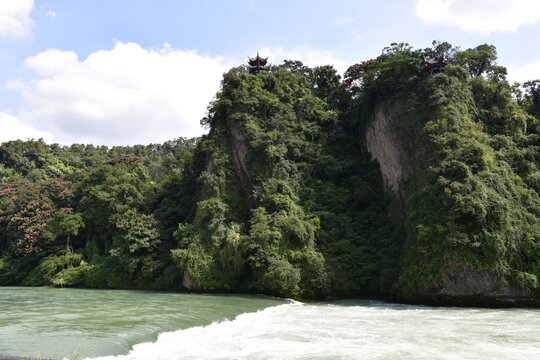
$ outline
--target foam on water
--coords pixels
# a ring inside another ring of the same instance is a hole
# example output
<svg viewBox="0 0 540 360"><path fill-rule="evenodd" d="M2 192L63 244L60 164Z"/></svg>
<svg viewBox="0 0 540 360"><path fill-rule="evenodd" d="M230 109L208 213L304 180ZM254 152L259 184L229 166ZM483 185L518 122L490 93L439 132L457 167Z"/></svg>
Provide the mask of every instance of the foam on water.
<svg viewBox="0 0 540 360"><path fill-rule="evenodd" d="M59 359L76 355L90 357L125 354L136 344L149 341L155 341L160 333L208 325L213 322L233 319L239 314L253 312L267 307L286 303L284 300L261 296L229 295L214 295L114 290L0 287L0 358L16 356Z"/></svg>
<svg viewBox="0 0 540 360"><path fill-rule="evenodd" d="M425 359L540 359L540 311L532 309L484 309L436 308L391 304L379 302L360 302L356 301L327 304L312 304L290 303L272 307L252 313L241 314L234 319L162 334L158 337L157 341L138 344L126 355L98 358L102 360L201 359Z"/></svg>

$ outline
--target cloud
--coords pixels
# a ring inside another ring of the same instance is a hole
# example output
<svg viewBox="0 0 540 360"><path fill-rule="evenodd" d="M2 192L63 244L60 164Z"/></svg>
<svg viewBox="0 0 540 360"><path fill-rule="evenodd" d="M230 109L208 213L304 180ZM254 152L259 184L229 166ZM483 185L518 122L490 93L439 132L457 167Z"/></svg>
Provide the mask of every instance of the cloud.
<svg viewBox="0 0 540 360"><path fill-rule="evenodd" d="M56 18L56 12L54 11L48 11L47 10L46 15L49 17L53 19Z"/></svg>
<svg viewBox="0 0 540 360"><path fill-rule="evenodd" d="M31 27L33 23L32 19L30 18L30 14L34 6L34 0L0 0L0 36L24 37L29 35Z"/></svg>
<svg viewBox="0 0 540 360"><path fill-rule="evenodd" d="M152 142L161 142L182 136L187 137L200 136L204 131L200 125L200 119L205 116L207 107L219 89L222 74L232 66L246 60L206 56L193 51L175 49L168 45L153 49L145 49L135 43L117 43L112 50L98 50L81 61L75 52L50 49L27 58L23 65L35 74L28 80L14 80L9 83L9 87L19 92L23 100L23 110L17 115L20 121L54 134L55 141L65 144L76 142L110 145L145 144ZM267 47L260 50L261 55L268 56L273 64L279 64L285 59L301 60L310 67L330 64L335 66L339 73L343 73L349 65L332 52L308 47L300 47L286 50L279 47Z"/></svg>
<svg viewBox="0 0 540 360"><path fill-rule="evenodd" d="M531 80L540 79L540 59L538 61L531 63L519 66L511 65L507 67L508 73L508 79L510 83L517 82L523 83L523 82Z"/></svg>
<svg viewBox="0 0 540 360"><path fill-rule="evenodd" d="M293 49L287 50L280 47L265 47L260 50L260 55L268 56L273 64L277 64L282 63L284 59L291 60L297 60L301 61L306 65L310 67L325 65L333 65L337 70L339 74L343 74L350 65L346 62L340 59L338 55L331 51L308 47L297 47Z"/></svg>
<svg viewBox="0 0 540 360"><path fill-rule="evenodd" d="M43 131L36 130L32 125L22 123L18 118L9 114L4 112L0 112L0 143L12 140L18 140L16 139L26 140L32 138L36 139L43 138L46 142L51 143L53 140L53 134Z"/></svg>
<svg viewBox="0 0 540 360"><path fill-rule="evenodd" d="M38 124L55 134L55 139L63 143L79 142L112 145L160 142L182 136L187 137L200 136L203 132L199 121L205 114L207 106L218 90L222 75L229 67L222 58L205 56L193 51L173 49L168 44L160 48L147 50L135 43L119 43L111 50L101 50L93 53L81 61L75 52L50 49L25 59L24 65L35 72L35 78L31 80L20 80L12 82L10 86L20 91L24 101L24 110L18 116L29 124Z"/></svg>
<svg viewBox="0 0 540 360"><path fill-rule="evenodd" d="M540 1L536 0L425 0L419 0L416 5L416 10L417 16L429 25L443 25L457 27L466 32L487 35L494 32L512 32L522 25L536 23L540 18Z"/></svg>

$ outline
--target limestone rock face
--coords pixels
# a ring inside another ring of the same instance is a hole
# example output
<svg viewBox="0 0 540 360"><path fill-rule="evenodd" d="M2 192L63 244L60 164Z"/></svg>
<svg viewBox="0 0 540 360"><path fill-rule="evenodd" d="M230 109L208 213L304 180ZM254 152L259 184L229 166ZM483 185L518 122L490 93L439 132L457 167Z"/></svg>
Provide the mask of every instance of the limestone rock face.
<svg viewBox="0 0 540 360"><path fill-rule="evenodd" d="M364 142L366 149L379 164L384 181L385 189L393 192L396 197L397 209L390 209L390 216L405 219L409 216L407 201L411 187L421 174L415 173L419 161L422 161L422 152L426 151L414 140L419 138L418 134L413 134L407 124L411 120L404 117L400 104L380 104L375 107L371 120L366 127L364 134ZM441 259L441 266L438 273L430 280L420 284L416 289L398 296L398 300L409 302L432 303L436 304L485 305L493 304L512 305L520 303L527 304L535 303L535 297L524 289L514 284L509 283L502 277L492 272L484 270L477 270L465 261Z"/></svg>
<svg viewBox="0 0 540 360"><path fill-rule="evenodd" d="M228 127L230 134L230 141L232 154L244 195L247 206L251 209L255 209L256 205L253 195L253 192L250 173L247 167L248 151L242 131L239 125L232 123L228 125Z"/></svg>
<svg viewBox="0 0 540 360"><path fill-rule="evenodd" d="M191 278L187 273L184 273L183 278L182 284L186 289L190 289L193 287L195 287L195 284Z"/></svg>
<svg viewBox="0 0 540 360"><path fill-rule="evenodd" d="M373 159L378 161L384 181L385 188L394 192L398 201L398 206L402 216L406 216L406 203L407 197L405 184L411 175L411 168L410 160L412 156L410 146L404 133L400 127L399 107L379 106L376 109L372 120L366 128L365 137L365 142L366 148L371 154Z"/></svg>
<svg viewBox="0 0 540 360"><path fill-rule="evenodd" d="M435 295L448 299L482 298L488 300L492 300L499 303L506 303L511 304L517 301L523 301L528 302L533 300L532 295L522 288L512 284L509 284L493 273L483 270L474 270L470 266L463 262L447 261L443 267L444 271L441 272L441 276L440 287L435 291Z"/></svg>

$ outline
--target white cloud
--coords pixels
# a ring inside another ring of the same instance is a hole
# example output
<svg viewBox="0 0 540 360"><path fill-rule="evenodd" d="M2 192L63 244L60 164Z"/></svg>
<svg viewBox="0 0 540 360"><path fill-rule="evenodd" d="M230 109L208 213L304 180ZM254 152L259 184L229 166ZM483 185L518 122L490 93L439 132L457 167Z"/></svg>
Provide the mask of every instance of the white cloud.
<svg viewBox="0 0 540 360"><path fill-rule="evenodd" d="M291 50L286 50L280 47L265 47L260 50L260 54L269 57L269 61L276 65L282 63L284 59L291 60L297 60L301 61L306 65L310 67L325 65L333 65L340 75L344 73L350 65L346 62L340 59L337 54L331 51L324 50L308 47L297 47Z"/></svg>
<svg viewBox="0 0 540 360"><path fill-rule="evenodd" d="M31 80L16 80L9 83L10 87L20 92L23 99L23 110L18 115L19 120L54 134L56 141L67 145L74 142L113 145L160 142L182 136L186 137L199 136L204 132L200 125L200 120L205 114L208 105L218 91L223 72L245 59L236 61L202 55L194 51L179 50L166 45L160 48L147 50L135 43L124 43L118 42L113 49L96 51L81 61L75 52L50 49L27 58L23 64L35 74ZM267 47L260 50L261 55L268 56L273 64L279 64L285 59L300 60L310 67L330 64L335 66L339 73L343 73L350 65L339 59L335 53L307 47L298 47L288 51L278 47Z"/></svg>
<svg viewBox="0 0 540 360"><path fill-rule="evenodd" d="M429 25L444 25L457 27L467 32L485 35L495 32L512 32L522 25L536 23L540 18L540 0L419 0L416 5L416 10L417 16Z"/></svg>
<svg viewBox="0 0 540 360"><path fill-rule="evenodd" d="M34 0L0 0L0 36L6 36L21 37L28 36L33 22L30 17L30 14L34 6Z"/></svg>
<svg viewBox="0 0 540 360"><path fill-rule="evenodd" d="M167 45L157 49L146 50L136 43L119 43L111 50L99 50L81 62L74 52L50 49L26 59L24 64L36 73L36 78L29 81L13 81L11 87L19 90L25 102L25 110L19 114L20 119L32 124L46 124L47 129L55 134L55 139L63 143L79 142L110 145L160 142L181 136L190 137L202 135L203 130L200 126L200 120L205 114L207 106L218 90L222 75L229 67L222 58L205 56L196 52L174 49Z"/></svg>
<svg viewBox="0 0 540 360"><path fill-rule="evenodd" d="M531 63L519 66L515 65L511 65L507 67L508 73L507 77L510 83L517 82L522 83L529 80L533 80L540 79L540 59L538 61Z"/></svg>
<svg viewBox="0 0 540 360"><path fill-rule="evenodd" d="M47 10L46 15L49 17L53 19L56 18L56 12L54 11L48 11Z"/></svg>
<svg viewBox="0 0 540 360"><path fill-rule="evenodd" d="M26 140L32 138L36 139L43 138L45 142L51 143L53 140L53 135L47 132L37 130L31 125L22 123L18 118L9 114L4 112L0 112L0 143L12 140L18 140L16 139Z"/></svg>

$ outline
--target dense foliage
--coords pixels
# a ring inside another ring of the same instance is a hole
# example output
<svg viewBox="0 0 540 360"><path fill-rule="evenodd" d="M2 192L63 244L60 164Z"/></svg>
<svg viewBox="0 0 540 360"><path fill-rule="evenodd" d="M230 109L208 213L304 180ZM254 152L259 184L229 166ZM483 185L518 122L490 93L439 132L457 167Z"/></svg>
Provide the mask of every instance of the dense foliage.
<svg viewBox="0 0 540 360"><path fill-rule="evenodd" d="M181 213L182 204L172 195L164 205L163 197L167 196L190 162L197 139L179 139L161 144L114 148L74 145L67 147L45 144L42 140L13 141L2 144L0 148L2 179L0 183L0 248L2 255L0 262L0 284L9 284L108 287L146 287L167 288L178 287L179 276L166 267L174 267L170 254L171 241L164 241L162 234L172 233L167 227L171 221L167 212ZM168 244L170 248L159 248L163 244Z"/></svg>
<svg viewBox="0 0 540 360"><path fill-rule="evenodd" d="M365 109L383 105L392 108L401 122L398 126L408 139L407 155L413 174L405 186L408 195L405 238L403 243L399 277L394 286L394 295L400 299L411 300L444 292L450 277L456 277L458 282L466 283L474 273L520 289L519 293L537 294L540 262L540 202L537 182L540 160L539 123L535 113L538 102L535 82L525 83L526 94L517 101L512 98L512 89L505 80L506 70L495 63L496 53L494 46L483 45L461 52L448 44L434 42L434 49L414 50L405 44L393 44L373 63L366 67L354 80L362 85L355 96L364 107L359 119L365 123L373 119ZM449 63L441 73L429 74L418 70L427 56L439 58L443 55ZM482 284L476 283L478 294L482 295Z"/></svg>
<svg viewBox="0 0 540 360"><path fill-rule="evenodd" d="M202 289L242 289L290 297L311 298L334 293L379 293L380 266L387 256L391 227L386 215L386 199L377 167L360 150L361 139L347 128L346 121L340 118L336 108L324 100L333 96L339 87L339 78L331 67L308 69L299 64L287 63L283 66L252 76L243 68L234 69L224 76L222 91L212 105L203 123L210 127L210 133L202 139L196 156L198 168L193 173L198 183L196 209L189 223L181 224L175 234L180 246L172 254L183 273L188 276L195 287Z"/></svg>
<svg viewBox="0 0 540 360"><path fill-rule="evenodd" d="M200 139L180 139L162 144L112 148L76 145L67 148L38 141L13 141L0 145L0 284L10 284L130 288L187 289L202 291L250 291L303 299L325 298L331 296L372 295L415 301L434 296L447 284L447 274L484 273L516 288L537 297L540 273L540 94L538 80L510 86L505 79L506 69L496 63L496 49L489 44L462 51L446 43L434 42L433 47L417 51L406 44L392 44L377 58L351 66L341 79L331 65L311 69L294 60L251 75L244 66L234 68L224 75L221 88L202 122L210 131ZM395 196L386 185L378 164L365 149L365 132L381 107L401 120L394 127L406 141L405 149L411 176L402 186L404 196ZM424 70L426 58L445 59L446 66L435 72Z"/></svg>

